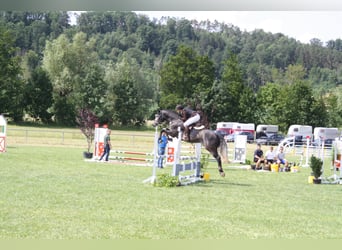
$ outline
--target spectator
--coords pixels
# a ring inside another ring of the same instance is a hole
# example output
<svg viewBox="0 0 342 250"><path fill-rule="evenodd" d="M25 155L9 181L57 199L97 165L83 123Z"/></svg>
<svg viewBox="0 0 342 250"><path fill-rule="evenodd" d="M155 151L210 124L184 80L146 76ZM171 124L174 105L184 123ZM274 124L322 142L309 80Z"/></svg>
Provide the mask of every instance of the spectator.
<svg viewBox="0 0 342 250"><path fill-rule="evenodd" d="M266 160L265 158L265 164L268 165L273 164L275 162L276 158L276 154L274 150L273 146L270 146L269 150L266 152L265 156Z"/></svg>
<svg viewBox="0 0 342 250"><path fill-rule="evenodd" d="M165 157L165 151L168 141L167 133L165 131L161 131L161 134L158 140L158 168L163 168L163 162Z"/></svg>
<svg viewBox="0 0 342 250"><path fill-rule="evenodd" d="M288 161L286 160L283 146L281 146L277 155L277 163L280 171L286 171L284 170L288 168ZM284 165L284 168L281 168L281 164Z"/></svg>
<svg viewBox="0 0 342 250"><path fill-rule="evenodd" d="M257 144L257 148L254 152L254 163L256 163L256 170L261 169L260 165L261 165L262 162L264 165L264 157L263 152L261 148L261 144Z"/></svg>

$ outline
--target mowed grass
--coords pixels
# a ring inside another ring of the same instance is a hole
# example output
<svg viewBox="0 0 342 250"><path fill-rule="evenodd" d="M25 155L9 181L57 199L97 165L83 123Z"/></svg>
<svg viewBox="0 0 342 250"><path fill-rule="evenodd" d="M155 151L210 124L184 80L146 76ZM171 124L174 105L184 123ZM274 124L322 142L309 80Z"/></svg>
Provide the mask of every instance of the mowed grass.
<svg viewBox="0 0 342 250"><path fill-rule="evenodd" d="M261 172L230 168L231 164L225 166L226 178L220 177L214 163L210 163L207 170L210 174L210 181L191 185L171 188L155 187L148 183L142 182L153 174L150 166L135 166L120 164L85 162L82 157L83 149L72 147L60 147L25 145L10 145L5 154L0 154L0 239L187 239L336 239L340 239L342 234L342 221L340 217L342 209L342 185L314 185L307 182L310 169L302 167L298 173L283 173ZM156 174L171 173L171 166L159 171Z"/></svg>

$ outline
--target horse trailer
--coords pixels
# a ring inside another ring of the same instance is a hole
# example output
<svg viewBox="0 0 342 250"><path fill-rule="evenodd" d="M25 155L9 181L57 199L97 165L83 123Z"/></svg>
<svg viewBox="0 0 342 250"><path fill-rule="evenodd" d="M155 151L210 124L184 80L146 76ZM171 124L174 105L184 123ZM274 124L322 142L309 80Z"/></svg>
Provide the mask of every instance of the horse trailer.
<svg viewBox="0 0 342 250"><path fill-rule="evenodd" d="M268 134L277 134L279 129L279 126L277 125L272 125L262 124L258 124L256 128L256 136L257 140L260 136L264 136Z"/></svg>
<svg viewBox="0 0 342 250"><path fill-rule="evenodd" d="M234 123L232 129L232 133L237 132L249 132L253 134L254 136L255 130L255 124L253 123Z"/></svg>
<svg viewBox="0 0 342 250"><path fill-rule="evenodd" d="M218 122L216 128L217 131L220 131L227 135L231 134L232 133L233 125L238 123L236 122Z"/></svg>
<svg viewBox="0 0 342 250"><path fill-rule="evenodd" d="M314 130L314 140L318 140L321 139L325 140L330 139L334 139L338 137L339 136L339 132L338 128L319 127L318 127L315 127Z"/></svg>
<svg viewBox="0 0 342 250"><path fill-rule="evenodd" d="M306 125L290 125L290 126L288 130L287 136L289 137L293 137L294 136L300 140L305 141L308 137L312 139L313 132L312 130L312 126Z"/></svg>

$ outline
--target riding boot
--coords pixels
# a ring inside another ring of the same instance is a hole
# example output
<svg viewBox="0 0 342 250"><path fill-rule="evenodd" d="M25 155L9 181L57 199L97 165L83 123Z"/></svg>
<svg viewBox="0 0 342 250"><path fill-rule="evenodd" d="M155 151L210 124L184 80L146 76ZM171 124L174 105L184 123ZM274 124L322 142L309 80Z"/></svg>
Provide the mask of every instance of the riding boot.
<svg viewBox="0 0 342 250"><path fill-rule="evenodd" d="M184 127L184 133L183 140L186 141L190 141L189 128L188 127Z"/></svg>

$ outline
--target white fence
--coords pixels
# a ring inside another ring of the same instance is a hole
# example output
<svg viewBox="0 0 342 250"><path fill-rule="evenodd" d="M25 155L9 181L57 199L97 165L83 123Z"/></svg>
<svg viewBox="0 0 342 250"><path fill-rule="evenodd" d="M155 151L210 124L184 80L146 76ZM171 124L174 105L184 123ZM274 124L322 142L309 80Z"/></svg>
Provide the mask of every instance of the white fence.
<svg viewBox="0 0 342 250"><path fill-rule="evenodd" d="M55 129L19 128L7 128L7 145L10 146L21 144L36 145L67 146L83 147L87 147L87 142L85 137L79 129L65 129L61 130ZM128 148L136 148L136 146L142 142L144 142L145 148L153 148L153 134L137 134L140 132L117 132L117 134L115 130L112 130L111 138L113 147L120 146L121 149L123 144Z"/></svg>

